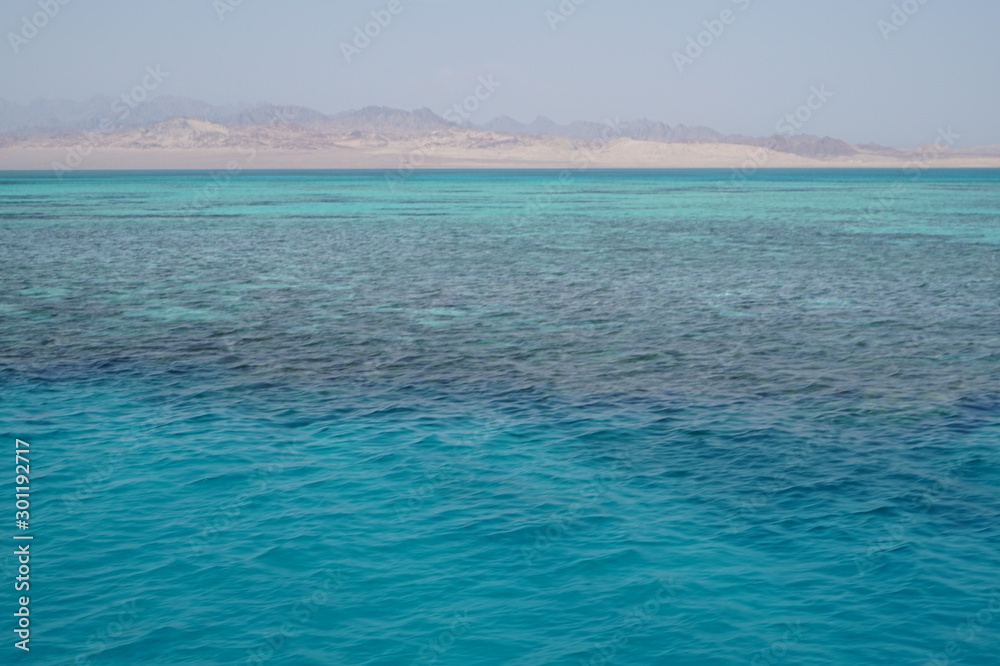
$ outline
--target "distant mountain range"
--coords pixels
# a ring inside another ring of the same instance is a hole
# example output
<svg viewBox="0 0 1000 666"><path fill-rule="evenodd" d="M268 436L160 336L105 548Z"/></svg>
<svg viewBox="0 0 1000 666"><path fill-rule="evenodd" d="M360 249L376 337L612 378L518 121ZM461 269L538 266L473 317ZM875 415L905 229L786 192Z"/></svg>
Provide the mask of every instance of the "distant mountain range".
<svg viewBox="0 0 1000 666"><path fill-rule="evenodd" d="M302 106L281 106L265 103L256 104L214 105L190 98L169 96L154 97L140 104L101 95L82 102L63 100L37 100L23 105L0 99L0 134L98 130L103 122L117 129L146 127L177 118L204 120L232 128L267 125L279 122L299 125L308 129L336 132L348 131L375 131L395 134L418 133L454 126L427 108L411 112L374 106L330 116Z"/></svg>
<svg viewBox="0 0 1000 666"><path fill-rule="evenodd" d="M860 148L836 139L806 135L778 135L770 137L750 137L739 135L724 135L708 127L670 126L662 122L644 119L624 122L603 123L580 121L562 125L542 116L526 124L505 115L483 124L455 125L427 108L410 111L381 107L371 107L330 115L306 107L259 104L214 105L185 97L161 96L137 103L105 96L97 96L85 101L39 100L23 105L0 99L0 133L6 135L6 141L44 136L57 136L70 132L123 130L148 127L177 118L204 120L232 129L279 124L297 126L307 130L339 134L382 134L390 136L407 136L460 127L503 134L537 137L559 137L588 142L603 137L667 143L724 143L767 147L777 151L814 158L844 157L860 153ZM906 153L890 148L870 145L863 147L864 153L898 156Z"/></svg>
<svg viewBox="0 0 1000 666"><path fill-rule="evenodd" d="M671 127L662 122L645 119L614 124L579 121L566 125L559 125L547 118L541 116L529 124L520 123L506 115L476 128L511 134L522 134L532 136L558 136L587 141L609 136L629 138L634 140L670 143L724 143L741 145L764 146L777 151L811 157L821 158L853 155L861 151L845 142L827 137L822 138L809 135L777 135L770 137L751 137L740 135L724 135L710 128L701 126L689 127L682 124ZM880 146L868 146L865 152L892 155L902 154L902 151Z"/></svg>

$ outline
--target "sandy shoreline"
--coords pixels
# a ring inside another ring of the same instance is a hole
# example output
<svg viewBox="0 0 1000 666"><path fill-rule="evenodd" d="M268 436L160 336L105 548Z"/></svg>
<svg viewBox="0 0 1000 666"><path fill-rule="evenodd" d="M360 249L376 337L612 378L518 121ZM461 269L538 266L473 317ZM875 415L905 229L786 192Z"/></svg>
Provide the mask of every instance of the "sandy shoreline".
<svg viewBox="0 0 1000 666"><path fill-rule="evenodd" d="M219 170L235 172L254 169L374 169L407 171L422 168L453 169L497 169L676 168L692 169L829 168L1000 168L1000 158L945 154L924 160L861 154L842 158L816 159L743 145L725 144L674 144L619 140L601 150L589 150L570 147L524 146L513 149L497 148L433 147L399 144L381 148L341 146L310 150L211 148L131 148L99 147L91 149L88 154L73 156L66 147L9 147L0 149L0 170Z"/></svg>

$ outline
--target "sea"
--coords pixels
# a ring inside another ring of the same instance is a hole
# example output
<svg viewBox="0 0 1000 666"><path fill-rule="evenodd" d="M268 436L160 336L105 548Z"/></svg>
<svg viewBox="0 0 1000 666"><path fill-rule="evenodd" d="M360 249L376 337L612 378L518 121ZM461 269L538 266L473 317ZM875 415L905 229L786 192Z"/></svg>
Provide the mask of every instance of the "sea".
<svg viewBox="0 0 1000 666"><path fill-rule="evenodd" d="M977 665L1000 665L1000 170L637 170L0 172L0 433L3 443L0 571L0 663L79 666L167 664L275 666Z"/></svg>

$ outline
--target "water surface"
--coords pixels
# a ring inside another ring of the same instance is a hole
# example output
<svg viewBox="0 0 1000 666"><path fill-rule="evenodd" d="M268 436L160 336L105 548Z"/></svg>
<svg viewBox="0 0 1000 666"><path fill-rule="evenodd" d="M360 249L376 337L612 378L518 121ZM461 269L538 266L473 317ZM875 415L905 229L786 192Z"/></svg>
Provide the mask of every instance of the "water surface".
<svg viewBox="0 0 1000 666"><path fill-rule="evenodd" d="M379 172L173 173L0 173L0 430L32 445L32 655L3 646L13 664L511 664L924 664L949 649L951 663L993 664L1000 646L1000 171L946 171L765 171L739 186L723 171L543 172L418 172L400 180ZM9 581L16 565L8 555L0 563Z"/></svg>

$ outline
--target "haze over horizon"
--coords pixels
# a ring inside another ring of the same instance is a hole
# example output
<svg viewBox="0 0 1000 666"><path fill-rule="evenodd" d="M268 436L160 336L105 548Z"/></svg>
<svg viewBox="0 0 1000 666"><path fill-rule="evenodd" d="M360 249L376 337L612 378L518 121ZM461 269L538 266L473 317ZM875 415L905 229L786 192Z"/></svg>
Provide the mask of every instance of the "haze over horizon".
<svg viewBox="0 0 1000 666"><path fill-rule="evenodd" d="M404 109L429 108L441 116L483 89L482 77L497 84L467 108L469 121L480 124L505 114L525 123L543 115L559 123L615 117L707 126L725 134L772 135L778 122L810 101L814 89L833 93L813 109L797 131L855 142L910 148L933 141L940 127L952 127L962 146L1000 143L996 118L1000 89L989 83L1000 65L1000 49L990 31L1000 20L1000 5L980 0L957 5L925 0L863 2L855 0L819 7L783 0L715 0L703 4L636 0L625 7L595 0L513 1L498 5L441 0L376 0L333 6L310 0L275 6L249 0L178 0L165 7L115 1L15 0L0 7L5 46L0 48L0 97L23 104L38 98L83 100L99 93L119 97L142 84L149 66L166 73L148 94L185 96L218 104L265 102L306 106L328 114L375 105ZM368 29L373 36L358 36L376 18L385 23Z"/></svg>

